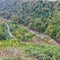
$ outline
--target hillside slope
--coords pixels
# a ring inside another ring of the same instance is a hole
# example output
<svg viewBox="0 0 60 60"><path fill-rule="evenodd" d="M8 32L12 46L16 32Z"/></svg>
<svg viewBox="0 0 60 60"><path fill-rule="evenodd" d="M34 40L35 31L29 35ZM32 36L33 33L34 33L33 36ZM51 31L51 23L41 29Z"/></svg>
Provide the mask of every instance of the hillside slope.
<svg viewBox="0 0 60 60"><path fill-rule="evenodd" d="M47 1L47 0L44 2L41 0L0 0L0 60L60 60L60 2L56 1L52 2L53 1Z"/></svg>
<svg viewBox="0 0 60 60"><path fill-rule="evenodd" d="M3 1L1 0L0 3L0 16L2 16L4 18L14 20L19 22L17 23L24 24L26 26L27 26L31 29L44 33L48 35L52 38L53 38L58 42L60 43L60 36L59 38L60 34L60 2L54 1L56 2L46 2L42 3L44 2L39 0L38 1L32 0L34 1L27 1L23 2L22 0L7 0L9 1L5 0Z"/></svg>

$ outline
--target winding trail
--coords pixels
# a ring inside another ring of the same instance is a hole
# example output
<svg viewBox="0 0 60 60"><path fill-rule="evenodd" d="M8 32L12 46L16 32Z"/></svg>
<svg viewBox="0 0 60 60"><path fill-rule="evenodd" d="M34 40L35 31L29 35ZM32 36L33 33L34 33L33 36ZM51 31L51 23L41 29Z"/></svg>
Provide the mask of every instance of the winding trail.
<svg viewBox="0 0 60 60"><path fill-rule="evenodd" d="M35 34L39 34L41 38L42 39L44 39L48 36L44 34L36 31L32 30L27 27L26 28L26 29ZM8 21L9 23L9 20L4 19L6 20L4 21L7 27L8 34L9 34L11 38L15 38L13 34L11 33L10 28L7 22ZM53 45L60 46L60 44L53 39L52 38L48 41L53 41L51 42Z"/></svg>
<svg viewBox="0 0 60 60"><path fill-rule="evenodd" d="M42 39L46 37L46 35L38 32L37 31L29 30L31 32L35 34L39 34L41 38Z"/></svg>
<svg viewBox="0 0 60 60"><path fill-rule="evenodd" d="M8 24L9 20L5 19L2 18L0 21L0 22L4 22L7 27L7 31L9 35L11 38L15 38L13 34L11 33L10 28Z"/></svg>
<svg viewBox="0 0 60 60"><path fill-rule="evenodd" d="M43 39L46 37L48 36L42 33L36 32L38 31L31 30L27 27L26 27L29 31L35 34L39 34L42 40ZM15 38L14 37L11 32L9 27L8 23L5 23L7 27L8 34L9 34L11 38ZM53 39L48 40L51 41L49 40L53 41L51 42L50 43L57 46L60 46L60 44L58 43Z"/></svg>
<svg viewBox="0 0 60 60"><path fill-rule="evenodd" d="M26 27L28 30L34 34L39 34L42 40L43 39L47 37L48 36L42 33L36 32L38 31L31 30L27 27ZM50 43L54 45L59 46L60 46L60 44L53 39L52 38L48 41L51 41L47 43Z"/></svg>
<svg viewBox="0 0 60 60"><path fill-rule="evenodd" d="M11 32L8 24L5 22L5 23L7 27L8 34L9 34L11 38L15 38L14 37Z"/></svg>

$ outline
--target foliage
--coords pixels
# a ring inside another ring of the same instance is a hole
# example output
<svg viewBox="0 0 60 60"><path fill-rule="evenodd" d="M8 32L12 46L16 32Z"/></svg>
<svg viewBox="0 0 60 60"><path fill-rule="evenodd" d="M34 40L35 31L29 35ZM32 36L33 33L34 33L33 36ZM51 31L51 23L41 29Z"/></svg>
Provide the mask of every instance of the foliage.
<svg viewBox="0 0 60 60"><path fill-rule="evenodd" d="M8 48L14 48L12 47L18 48L23 51L24 51L29 54L31 55L29 56L33 56L34 58L34 56L39 58L39 59L43 60L47 59L48 60L59 60L60 58L60 47L58 47L51 45L53 46L48 46L43 44L41 45L37 45L32 43L26 42L27 43L19 42L18 39L9 39L11 40L1 41L0 42L0 49L3 49L7 47Z"/></svg>
<svg viewBox="0 0 60 60"><path fill-rule="evenodd" d="M60 46L51 45L52 43L58 41L56 42L59 42L60 44L60 2L56 1L52 2L46 2L42 3L44 2L39 0L38 1L32 0L34 1L25 1L25 2L21 0L22 1L18 0L7 0L9 1L5 0L4 1L2 0L0 2L0 16L4 18L5 19L1 19L0 17L1 22L0 23L0 49L11 48L18 48L26 53L30 54L29 55L34 57L35 59L35 57L40 60L60 60ZM5 23L3 22L6 18L8 20L4 21L9 25L11 33L16 37L13 39L10 37L7 31L7 27ZM30 30L34 31L48 35L49 36L46 36L43 40L40 35L41 34L36 34L30 31ZM53 40L57 40L55 41ZM52 38L54 39L51 39ZM49 43L50 41L50 44ZM19 57L18 58L19 60Z"/></svg>
<svg viewBox="0 0 60 60"><path fill-rule="evenodd" d="M6 23L0 22L0 40L5 40L10 38L7 32L7 28L5 24ZM4 28L3 29L3 27L4 27Z"/></svg>
<svg viewBox="0 0 60 60"><path fill-rule="evenodd" d="M0 11L0 16L5 17L3 18L10 19L16 21L21 24L24 24L26 26L30 26L28 27L37 31L45 33L56 40L58 40L60 43L60 39L57 38L56 35L57 37L59 30L60 32L60 2L57 1L53 2L46 2L42 3L44 2L39 0L37 1L33 0L33 2L29 1L23 2L24 1L19 2L19 0L16 1L16 0L11 1L13 0L10 1L10 0L9 1L5 0L4 4L5 2L5 4L4 6L3 1L1 0L0 5L1 6ZM3 5L1 5L2 3Z"/></svg>

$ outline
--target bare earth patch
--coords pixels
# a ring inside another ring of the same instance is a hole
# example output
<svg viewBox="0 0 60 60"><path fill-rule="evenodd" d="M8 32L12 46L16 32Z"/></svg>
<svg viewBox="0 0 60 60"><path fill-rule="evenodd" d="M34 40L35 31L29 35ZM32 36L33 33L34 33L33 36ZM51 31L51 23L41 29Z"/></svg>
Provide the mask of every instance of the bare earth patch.
<svg viewBox="0 0 60 60"><path fill-rule="evenodd" d="M36 58L31 56L23 51L19 50L21 49L15 48L10 49L6 48L7 49L0 50L0 57L1 59L0 60L9 60L9 58L12 58L10 60L36 60Z"/></svg>

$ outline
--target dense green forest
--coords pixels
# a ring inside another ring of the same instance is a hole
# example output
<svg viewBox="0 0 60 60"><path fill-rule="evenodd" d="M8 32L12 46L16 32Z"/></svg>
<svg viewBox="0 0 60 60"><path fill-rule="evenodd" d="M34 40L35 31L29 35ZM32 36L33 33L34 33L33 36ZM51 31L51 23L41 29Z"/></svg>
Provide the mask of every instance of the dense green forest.
<svg viewBox="0 0 60 60"><path fill-rule="evenodd" d="M1 2L0 3L1 4L3 5L0 5L1 6L0 11L0 16L2 16L4 18L14 20L19 22L17 23L23 24L34 30L36 30L40 32L44 33L50 36L59 42L60 42L59 40L60 38L59 39L60 35L60 2L47 2L43 3L43 1L38 0L40 1L34 1L30 2L32 1L23 2L19 2L19 0L12 0L14 1L11 0L7 1L7 0L4 2L5 1ZM4 4L1 3L5 2L4 3Z"/></svg>
<svg viewBox="0 0 60 60"><path fill-rule="evenodd" d="M18 56L15 56L14 54L14 58L12 57L13 58L8 58L12 56L9 55L6 59L6 60L10 59L11 60L36 60L36 59L39 60L60 60L60 2L58 1L53 1L55 2L49 1L44 2L40 0L35 1L37 0L32 0L32 1L30 0L26 1L22 0L24 1L20 0L0 0L0 50L7 51L3 49L8 49L8 51L12 49L14 49L15 52L17 48L17 50L21 53L21 52L24 54L20 55L21 54L17 53ZM3 58L4 56L4 53L3 55L1 59L4 60L5 60L5 58ZM27 57L23 55L26 54L27 54ZM8 52L4 52L6 53ZM0 55L1 57L1 53ZM6 55L7 56L9 54ZM24 58L26 59L23 59Z"/></svg>

